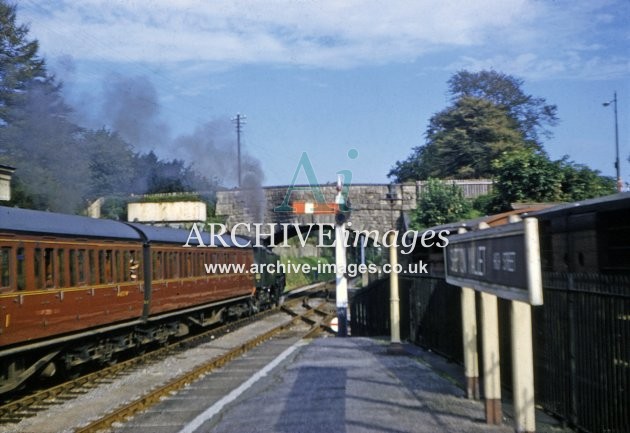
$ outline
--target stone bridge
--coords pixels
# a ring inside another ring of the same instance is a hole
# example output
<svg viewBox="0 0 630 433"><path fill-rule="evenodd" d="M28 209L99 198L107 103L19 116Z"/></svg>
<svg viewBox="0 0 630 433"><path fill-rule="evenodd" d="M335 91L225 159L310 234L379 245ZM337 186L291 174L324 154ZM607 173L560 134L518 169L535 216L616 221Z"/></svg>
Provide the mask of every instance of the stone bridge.
<svg viewBox="0 0 630 433"><path fill-rule="evenodd" d="M401 229L407 226L409 212L416 208L416 202L426 185L425 181L400 184L352 184L348 189L348 200L352 211L350 215L351 227L355 231L376 230L382 232L393 227ZM274 209L282 204L289 188L288 186L272 186L255 190L237 189L217 192L216 215L226 219L226 224L230 230L236 223L292 223L304 225L316 223L334 223L334 215L322 214L295 214L291 212L275 212ZM459 185L463 190L466 197L472 198L491 192L492 180L458 180L446 181ZM309 186L301 185L305 190L292 190L289 199L289 205L298 202L317 202ZM327 203L334 203L337 192L335 184L318 185ZM240 229L236 233L243 233Z"/></svg>

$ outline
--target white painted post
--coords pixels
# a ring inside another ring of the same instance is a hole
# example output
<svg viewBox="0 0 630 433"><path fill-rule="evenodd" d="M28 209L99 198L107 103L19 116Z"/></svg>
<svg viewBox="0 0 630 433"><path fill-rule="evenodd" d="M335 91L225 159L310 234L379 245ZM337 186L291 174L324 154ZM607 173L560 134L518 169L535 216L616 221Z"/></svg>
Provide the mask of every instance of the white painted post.
<svg viewBox="0 0 630 433"><path fill-rule="evenodd" d="M344 218L337 218L341 213L336 214L335 235L335 247L336 269L336 303L338 323L338 328L337 337L344 337L348 336L347 325L348 308L347 279L345 273L347 264L346 261L346 249L345 226ZM342 193L342 178L338 175L337 188L336 204L341 208L345 203Z"/></svg>
<svg viewBox="0 0 630 433"><path fill-rule="evenodd" d="M497 296L481 291L482 336L483 376L486 419L486 423L498 425L502 423L501 392L500 369L499 338Z"/></svg>
<svg viewBox="0 0 630 433"><path fill-rule="evenodd" d="M518 301L511 301L511 335L512 345L511 350L512 358L515 422L515 429L517 433L533 433L535 429L535 401L533 351L531 312L531 305ZM535 305L542 305L542 283L538 227L538 221L534 218L525 218L524 223L525 249L528 285L528 289L530 293L530 302Z"/></svg>
<svg viewBox="0 0 630 433"><path fill-rule="evenodd" d="M535 406L534 385L531 310L531 305L518 301L511 301L511 324L513 384L513 394L515 417L515 429L517 433L535 433Z"/></svg>
<svg viewBox="0 0 630 433"><path fill-rule="evenodd" d="M345 275L346 263L345 230L345 224L336 224L335 229L335 247L336 269L336 302L338 322L338 331L337 336L342 337L347 337L347 309L348 305L347 284L347 279Z"/></svg>
<svg viewBox="0 0 630 433"><path fill-rule="evenodd" d="M478 363L476 309L475 302L475 293L474 289L466 287L461 287L461 305L462 325L463 347L463 353L466 383L467 398L472 399L480 399L479 380L479 368ZM459 234L467 232L463 227L458 229Z"/></svg>
<svg viewBox="0 0 630 433"><path fill-rule="evenodd" d="M398 265L397 248L397 238L398 232L392 229L389 234L390 248L390 322L390 330L391 340L387 352L394 355L405 354L400 337L400 309L399 286L398 275L395 271Z"/></svg>
<svg viewBox="0 0 630 433"><path fill-rule="evenodd" d="M467 398L472 399L480 399L479 384L479 373L477 343L477 327L476 318L475 291L471 288L465 287L461 287L461 303L462 325L464 360L466 382Z"/></svg>
<svg viewBox="0 0 630 433"><path fill-rule="evenodd" d="M500 365L499 338L498 313L498 303L497 296L484 292L480 293L481 301L482 327L482 350L484 379L483 377L485 403L486 423L498 425L502 423L501 390ZM478 225L480 230L489 228L488 224L483 222Z"/></svg>

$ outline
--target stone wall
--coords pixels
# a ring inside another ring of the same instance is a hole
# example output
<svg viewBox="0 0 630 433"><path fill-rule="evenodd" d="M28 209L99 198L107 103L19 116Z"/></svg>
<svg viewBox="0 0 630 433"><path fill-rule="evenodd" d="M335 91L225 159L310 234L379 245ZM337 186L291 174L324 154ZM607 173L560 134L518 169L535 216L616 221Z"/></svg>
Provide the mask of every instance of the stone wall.
<svg viewBox="0 0 630 433"><path fill-rule="evenodd" d="M348 195L349 204L352 209L350 219L353 230L386 230L392 227L403 228L403 217L416 207L417 198L425 187L425 181L411 183L399 184L351 184ZM233 190L217 192L216 215L226 218L226 225L231 229L236 223L297 223L301 224L322 223L334 223L334 215L296 215L290 212L275 212L274 208L282 205L289 186L264 187L260 190ZM472 198L490 192L493 183L488 180L455 180L449 181L461 186L466 197ZM312 191L308 186L302 186L305 190L293 190L289 200L290 204L296 201L315 201ZM319 185L326 202L334 203L337 192L335 184ZM242 233L242 229L236 231Z"/></svg>

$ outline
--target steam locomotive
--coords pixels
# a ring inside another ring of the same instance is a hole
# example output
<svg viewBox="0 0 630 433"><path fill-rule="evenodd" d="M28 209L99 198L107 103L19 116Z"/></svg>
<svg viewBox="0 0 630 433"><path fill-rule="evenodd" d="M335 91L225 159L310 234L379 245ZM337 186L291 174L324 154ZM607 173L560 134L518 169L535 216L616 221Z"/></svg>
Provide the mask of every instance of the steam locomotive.
<svg viewBox="0 0 630 433"><path fill-rule="evenodd" d="M112 363L124 352L166 342L170 339L188 334L193 327L205 327L267 308L280 301L285 286L285 276L280 273L249 273L253 263L268 263L278 259L269 249L258 247L238 248L228 235L211 242L208 233L202 233L204 245L221 245L215 248L184 247L184 244L199 245L199 239L188 239L188 231L15 208L0 207L0 395L13 391L34 377L47 377L68 372L73 374L88 363ZM236 238L239 245L247 244Z"/></svg>

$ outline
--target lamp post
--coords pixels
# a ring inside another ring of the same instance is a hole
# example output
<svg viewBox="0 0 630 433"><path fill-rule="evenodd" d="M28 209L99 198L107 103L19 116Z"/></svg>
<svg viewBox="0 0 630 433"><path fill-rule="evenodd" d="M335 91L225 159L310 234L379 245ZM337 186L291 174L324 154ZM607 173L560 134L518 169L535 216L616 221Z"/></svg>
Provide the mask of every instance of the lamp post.
<svg viewBox="0 0 630 433"><path fill-rule="evenodd" d="M616 156L615 163L617 182L617 191L620 192L622 191L622 184L623 186L622 179L620 173L619 145L618 134L618 126L617 103L617 95L614 91L614 97L612 101L607 102L603 103L603 106L606 107L613 103L614 107L615 131L615 144Z"/></svg>
<svg viewBox="0 0 630 433"><path fill-rule="evenodd" d="M394 219L394 203L399 200L402 202L402 198L398 198L396 191L396 185L390 183L386 199L390 201L391 209L391 229L388 236L390 244L390 322L390 344L388 348L388 353L395 355L400 355L405 353L400 338L400 311L399 285L398 276L395 269L398 267L397 244L398 233Z"/></svg>

